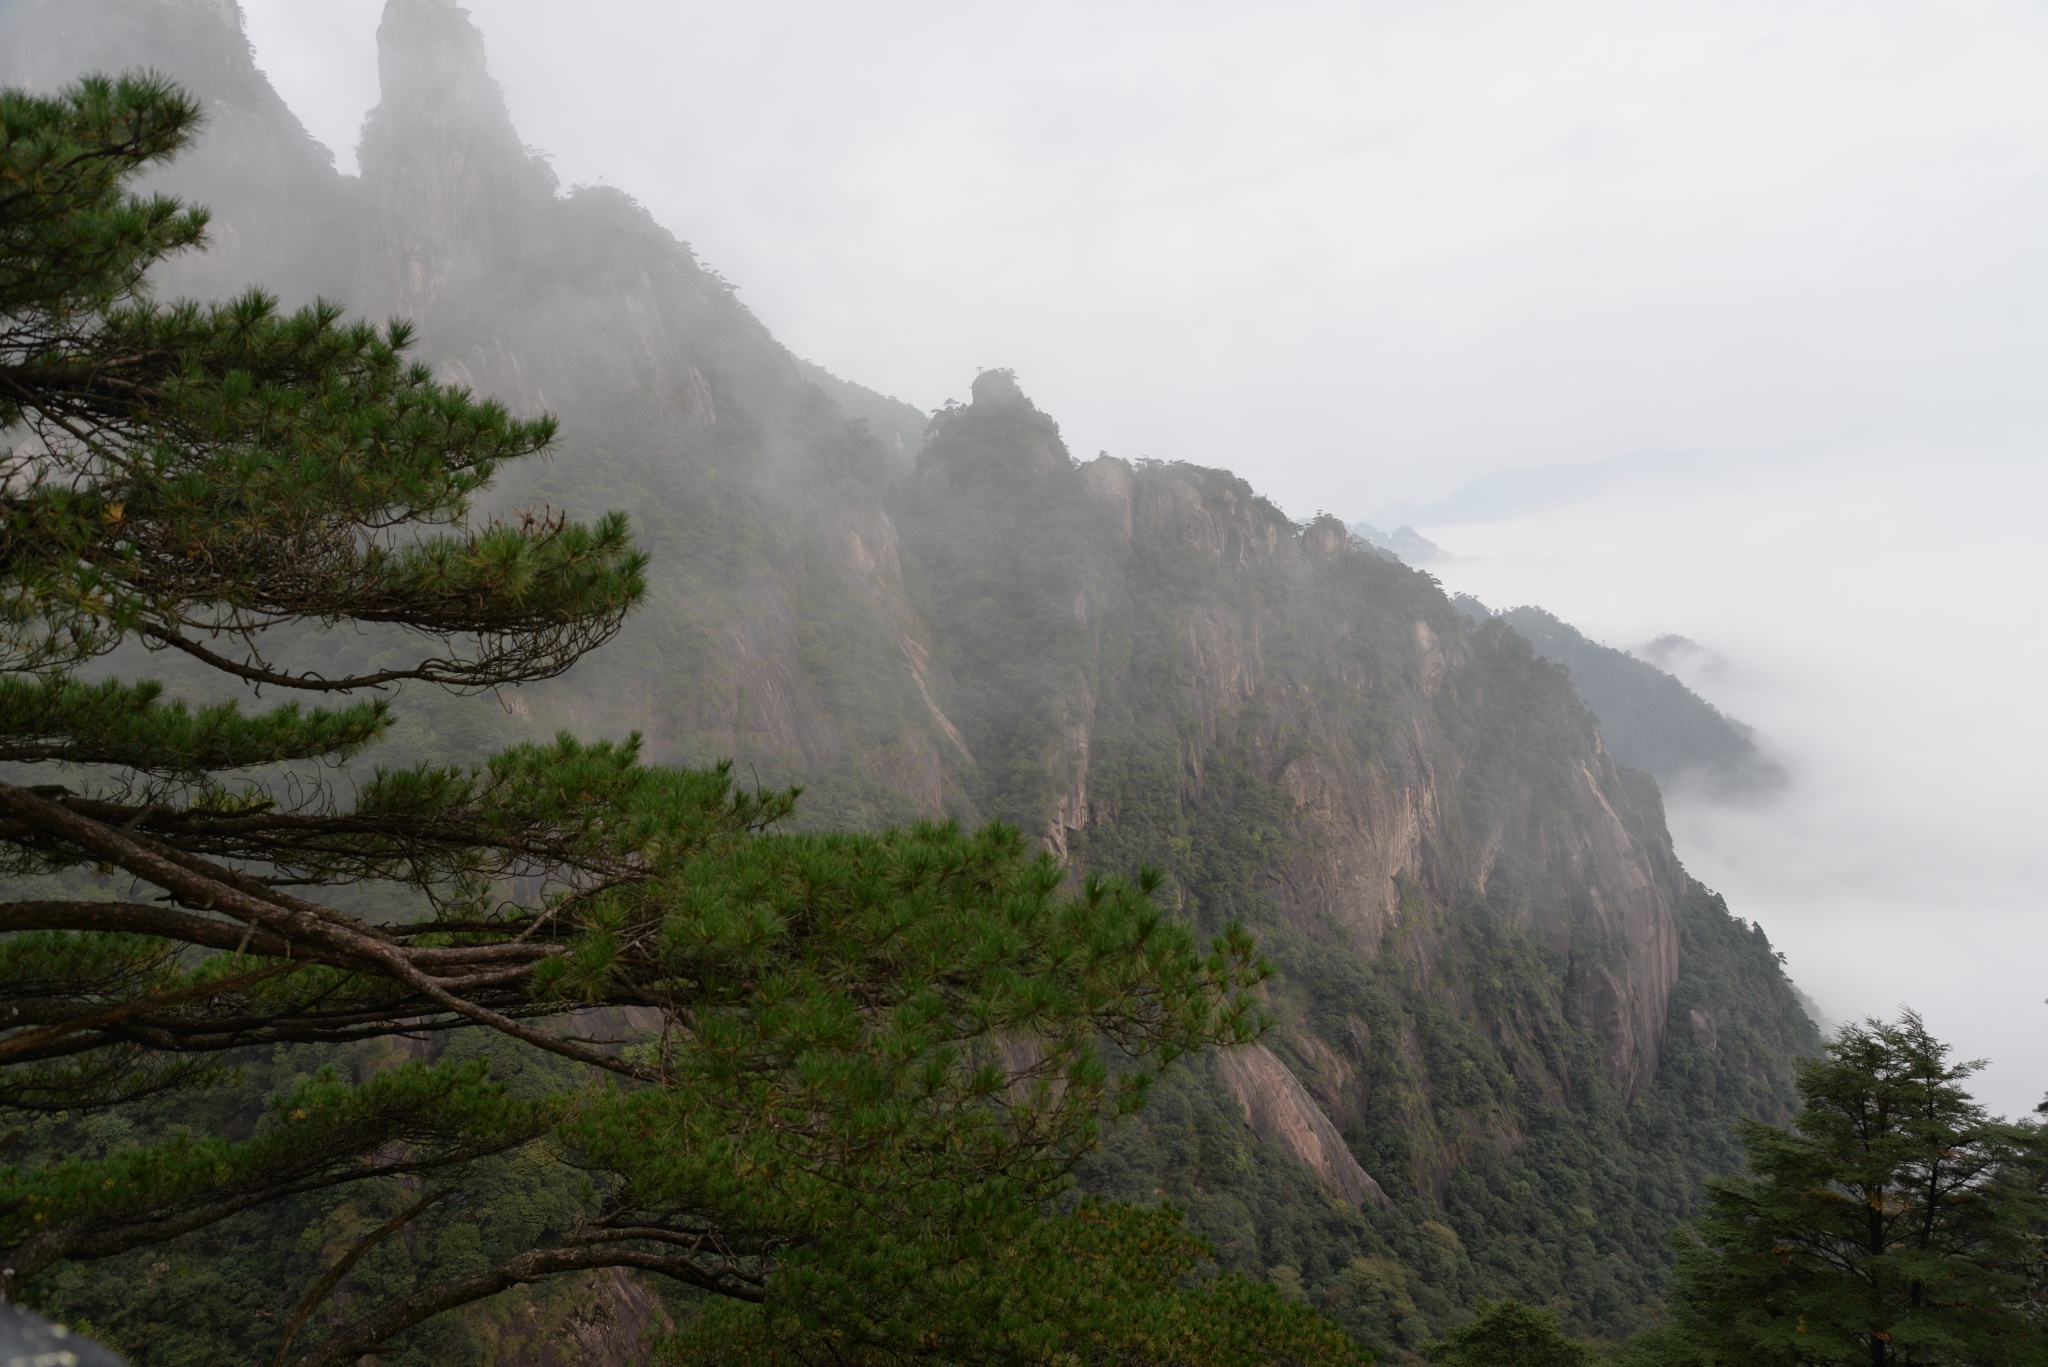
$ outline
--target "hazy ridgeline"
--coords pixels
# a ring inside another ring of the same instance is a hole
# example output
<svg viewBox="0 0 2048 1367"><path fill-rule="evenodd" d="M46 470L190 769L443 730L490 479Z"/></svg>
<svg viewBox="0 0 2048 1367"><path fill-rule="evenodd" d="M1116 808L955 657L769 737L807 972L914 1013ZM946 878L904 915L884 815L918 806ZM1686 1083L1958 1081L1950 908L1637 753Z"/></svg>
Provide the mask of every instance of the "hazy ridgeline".
<svg viewBox="0 0 2048 1367"><path fill-rule="evenodd" d="M1530 642L1540 656L1565 668L1578 694L1598 719L1602 738L1618 764L1648 773L1667 786L1675 784L1729 796L1766 792L1785 783L1784 771L1759 751L1752 729L1726 716L1670 674L1635 656L1591 640L1573 627L1540 608L1524 606L1500 614L1502 621ZM1460 610L1479 623L1494 615L1477 599L1461 592L1453 597ZM1669 637L1650 644L1667 653L1693 646L1682 638Z"/></svg>
<svg viewBox="0 0 2048 1367"><path fill-rule="evenodd" d="M762 781L806 784L801 822L868 826L936 815L1013 822L1080 871L1163 867L1181 912L1205 928L1243 921L1279 966L1267 1043L1184 1067L1092 1163L1087 1183L1117 1198L1182 1202L1226 1262L1311 1298L1379 1350L1412 1350L1488 1295L1555 1304L1575 1331L1616 1337L1646 1325L1660 1297L1672 1228L1699 1210L1701 1180L1739 1162L1732 1121L1790 1115L1793 1059L1818 1043L1767 941L1678 866L1651 771L1755 768L1748 736L1667 677L1535 614L1474 621L1426 575L1371 551L1331 518L1299 528L1233 474L1175 464L1078 461L1007 371L980 375L972 399L932 418L798 361L718 278L619 190L561 187L513 130L474 29L450 0L391 0L380 35L384 98L364 127L360 178L341 177L256 70L230 6L213 0L20 0L0 22L0 79L48 89L85 70L152 65L191 85L213 120L200 149L161 180L215 210L213 249L164 274L162 291L218 296L255 281L294 301L325 293L368 315L412 318L439 373L564 423L555 461L497 491L495 507L626 508L652 561L653 593L617 641L561 679L491 700L408 700L411 745L463 756L514 735L642 731L660 760L733 759ZM132 1334L158 1294L262 1302L271 1290L265 1248L320 1243L316 1202L68 1279L62 1308ZM536 1338L621 1362L658 1311L654 1292L620 1274L466 1313L382 1362L427 1362L489 1342L499 1362L539 1361ZM506 1173L504 1209L458 1218L402 1257L455 1257L550 1198ZM203 1362L203 1349L165 1338L143 1362ZM251 1065L250 1088L308 1063L282 1056Z"/></svg>

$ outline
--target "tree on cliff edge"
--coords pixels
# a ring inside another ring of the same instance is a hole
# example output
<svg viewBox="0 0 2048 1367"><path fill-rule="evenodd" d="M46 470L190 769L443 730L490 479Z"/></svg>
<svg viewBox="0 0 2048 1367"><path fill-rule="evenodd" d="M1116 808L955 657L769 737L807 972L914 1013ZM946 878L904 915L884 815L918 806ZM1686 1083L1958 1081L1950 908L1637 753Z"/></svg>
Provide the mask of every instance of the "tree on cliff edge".
<svg viewBox="0 0 2048 1367"><path fill-rule="evenodd" d="M642 592L642 561L617 513L585 525L545 511L479 520L470 505L501 464L541 451L552 435L405 362L406 330L353 324L324 304L285 317L259 293L218 306L156 304L142 287L151 263L202 241L204 214L125 186L190 140L197 106L161 80L88 80L55 99L0 93L0 505L0 853L11 881L0 925L0 1102L19 1123L0 1186L0 1292L34 1298L40 1275L206 1230L277 1203L367 1183L407 1194L388 1220L350 1237L297 1298L266 1313L262 1351L279 1363L344 1364L443 1311L564 1272L622 1266L664 1275L740 1312L711 1312L698 1349L742 1356L807 1346L843 1358L1246 1362L1353 1357L1330 1327L1247 1282L1199 1278L1203 1250L1168 1216L1089 1206L1043 1215L1107 1120L1138 1105L1156 1069L1184 1051L1249 1035L1260 963L1237 932L1205 951L1153 906L1148 888L1096 881L1074 892L1011 831L928 826L876 836L798 836L771 831L795 795L739 792L726 771L643 766L632 743L519 745L480 764L334 772L393 725L386 697L329 708L198 706L91 668L139 644L260 690L340 695L407 682L476 691L551 676L609 637ZM190 1125L82 1155L37 1146L56 1120L202 1092L254 1046L323 1047L480 1029L568 1068L571 1085L514 1092L479 1061L406 1062L351 1085L329 1069L297 1080L238 1133ZM459 1201L480 1162L513 1153L587 1174L578 1204L502 1246L330 1309L335 1287L437 1203ZM639 1030L595 1038L592 1007L638 1007Z"/></svg>
<svg viewBox="0 0 2048 1367"><path fill-rule="evenodd" d="M1696 1243L1682 1251L1674 1288L1673 1342L1679 1359L1726 1363L1915 1367L1920 1364L1979 1364L1991 1367L2048 1362L2048 1310L2041 1298L2044 1253L2038 1128L1994 1122L1961 1085L1981 1064L1955 1064L1910 1011L1896 1023L1873 1021L1842 1027L1823 1057L1803 1064L1800 1085L1805 1104L1791 1130L1745 1122L1750 1175L1714 1183Z"/></svg>

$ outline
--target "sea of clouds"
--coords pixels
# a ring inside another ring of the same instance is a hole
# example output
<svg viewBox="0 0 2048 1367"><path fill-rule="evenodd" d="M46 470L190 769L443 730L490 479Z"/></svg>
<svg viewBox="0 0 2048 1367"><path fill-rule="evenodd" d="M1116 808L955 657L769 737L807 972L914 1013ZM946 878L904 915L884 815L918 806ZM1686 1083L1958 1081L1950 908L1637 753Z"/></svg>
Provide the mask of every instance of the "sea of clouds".
<svg viewBox="0 0 2048 1367"><path fill-rule="evenodd" d="M1627 649L1672 632L1699 644L1669 661L1700 694L1750 725L1792 776L1782 793L1744 806L1678 790L1668 795L1672 830L1687 868L1768 930L1796 980L1834 1021L1915 1007L1961 1057L1990 1059L1978 1093L1996 1112L2027 1112L2048 1088L2048 851L2041 786L2048 771L2048 641L2039 600L2048 581L2048 464L1938 451L1836 450L1741 460L1698 457L1487 520L1422 527L1448 554L1427 567L1447 584L1499 608L1538 603L1605 643Z"/></svg>

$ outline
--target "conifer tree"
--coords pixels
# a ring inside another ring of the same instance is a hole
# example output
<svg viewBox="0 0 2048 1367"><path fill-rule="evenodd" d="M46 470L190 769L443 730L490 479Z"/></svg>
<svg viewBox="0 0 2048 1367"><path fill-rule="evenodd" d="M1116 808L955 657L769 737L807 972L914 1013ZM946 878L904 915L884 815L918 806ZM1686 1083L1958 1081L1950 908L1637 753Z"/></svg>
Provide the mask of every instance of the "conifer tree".
<svg viewBox="0 0 2048 1367"><path fill-rule="evenodd" d="M642 561L618 513L585 524L546 509L483 519L472 506L497 470L548 445L552 422L519 419L406 361L407 329L351 323L327 303L285 315L261 292L219 305L156 302L145 288L151 263L202 243L205 214L127 185L191 139L198 106L161 79L88 79L56 98L0 93L0 597L0 934L0 1102L25 1125L208 1087L250 1046L323 1046L478 1029L569 1066L574 1084L515 1096L479 1061L406 1062L350 1084L330 1069L293 1084L242 1134L190 1127L95 1156L43 1154L0 1171L0 1295L33 1297L40 1274L192 1234L271 1204L358 1183L427 1183L426 1192L362 1235L272 1319L271 1361L342 1365L445 1310L564 1272L620 1266L659 1274L742 1309L721 1319L734 1350L992 1360L1343 1361L1354 1354L1329 1325L1245 1282L1200 1280L1201 1249L1169 1217L1087 1207L1048 1217L1075 1163L1177 1054L1254 1033L1258 956L1237 931L1205 951L1152 904L1153 880L1072 888L1012 830L926 825L876 836L780 834L795 794L742 792L728 770L645 766L634 742L524 744L472 766L421 764L309 783L386 737L395 716L386 694L334 706L199 704L117 674L153 650L265 694L341 695L405 684L480 691L556 675L612 635L642 592ZM325 1302L363 1258L459 1189L483 1159L533 1151L588 1175L581 1206L512 1247L330 1315Z"/></svg>
<svg viewBox="0 0 2048 1367"><path fill-rule="evenodd" d="M1425 1346L1422 1354L1433 1367L1591 1367L1597 1358L1591 1348L1565 1334L1554 1311L1509 1300L1479 1304L1472 1319L1438 1342Z"/></svg>
<svg viewBox="0 0 2048 1367"><path fill-rule="evenodd" d="M1948 1062L1948 1051L1910 1011L1894 1024L1872 1020L1842 1027L1823 1057L1804 1064L1799 1084L1805 1103L1792 1129L1746 1123L1750 1175L1714 1183L1696 1244L1682 1249L1674 1290L1678 1355L1729 1364L1849 1364L1888 1367L1952 1364L2015 1365L2048 1361L2048 1327L2038 1296L2041 1252L2035 1131L1991 1120L1962 1086L1981 1064Z"/></svg>

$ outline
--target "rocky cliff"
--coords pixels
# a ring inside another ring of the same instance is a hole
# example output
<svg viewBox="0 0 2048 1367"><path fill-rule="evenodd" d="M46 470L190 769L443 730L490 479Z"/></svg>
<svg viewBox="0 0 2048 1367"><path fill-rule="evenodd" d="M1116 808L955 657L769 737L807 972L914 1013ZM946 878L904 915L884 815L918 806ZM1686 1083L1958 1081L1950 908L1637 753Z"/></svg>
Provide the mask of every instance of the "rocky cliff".
<svg viewBox="0 0 2048 1367"><path fill-rule="evenodd" d="M1600 1034L1608 1077L1626 1097L1655 1074L1677 962L1672 910L1677 874L1657 813L1641 812L1566 680L1499 627L1470 630L1428 578L1367 551L1331 518L1299 529L1234 475L1179 465L1071 461L1051 419L1034 408L1007 372L977 378L972 404L940 414L912 477L894 494L913 597L956 684L946 704L978 760L966 782L984 809L1037 831L1064 859L1162 862L1191 890L1215 881L1193 849L1193 831L1257 792L1277 821L1274 836L1215 912L1241 914L1255 904L1306 936L1372 959L1397 938L1423 960L1434 952L1431 934L1403 935L1403 896L1432 914L1490 894L1572 967L1576 1015Z"/></svg>
<svg viewBox="0 0 2048 1367"><path fill-rule="evenodd" d="M585 188L560 196L546 167L523 152L468 16L444 0L392 0L378 32L384 97L365 126L359 204L362 249L354 303L415 318L427 352L444 371L526 409L549 409L563 418L564 446L553 466L501 492L505 500L630 507L656 563L651 608L574 685L534 691L526 701L539 722L596 730L642 729L663 758L742 757L766 780L803 779L834 819L875 819L943 809L958 741L930 700L929 643L903 601L894 530L880 504L889 453L815 386L721 280L620 191Z"/></svg>
<svg viewBox="0 0 2048 1367"><path fill-rule="evenodd" d="M973 759L960 780L976 811L1021 825L1074 868L1164 868L1183 912L1204 927L1248 923L1279 966L1267 1045L1188 1069L1089 1170L1090 1184L1125 1198L1179 1200L1232 1263L1314 1296L1379 1349L1412 1350L1477 1296L1511 1294L1558 1305L1582 1331L1623 1333L1656 1301L1673 1225L1695 1205L1701 1177L1734 1166L1733 1116L1786 1113L1792 1058L1814 1040L1766 941L1685 874L1672 851L1655 780L1616 765L1567 674L1502 621L1465 618L1430 577L1377 553L1331 518L1297 526L1229 472L1158 462L1076 461L1012 373L978 376L971 401L937 414L912 472L889 491L908 597L935 644L942 705Z"/></svg>
<svg viewBox="0 0 2048 1367"><path fill-rule="evenodd" d="M441 745L536 730L641 731L664 760L735 758L765 781L806 783L805 820L850 825L943 814L1018 823L1075 870L1163 867L1180 912L1204 927L1251 924L1278 965L1265 1044L1183 1069L1087 1174L1098 1190L1184 1203L1226 1260L1313 1296L1378 1347L1400 1352L1445 1326L1472 1297L1508 1293L1559 1304L1578 1328L1620 1332L1654 1304L1671 1228L1696 1202L1698 1178L1734 1162L1730 1120L1784 1107L1792 1055L1812 1037L1765 942L1686 876L1671 852L1655 783L1617 767L1565 674L1500 623L1467 621L1428 576L1376 554L1330 518L1299 527L1229 472L1108 458L1080 464L1011 373L987 371L922 434L914 411L800 363L683 244L616 189L562 190L520 143L470 18L450 0L388 0L379 34L383 100L365 125L360 178L341 177L260 77L229 0L20 0L0 18L0 63L10 79L48 87L88 68L153 64L192 84L214 113L206 141L165 183L217 207L215 249L180 265L163 288L218 294L248 283L410 316L441 372L563 422L560 455L497 494L503 503L628 508L655 566L652 598L617 642L561 680L442 721ZM579 1353L654 1322L636 1294L613 1288L616 1314L574 1320ZM528 1319L482 1320L500 1353Z"/></svg>

